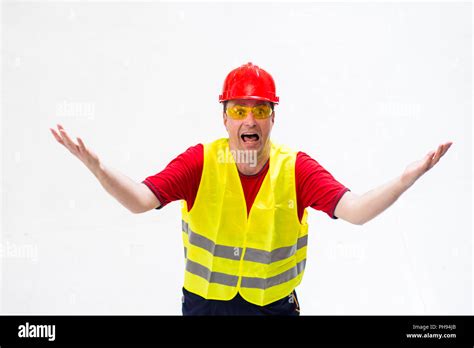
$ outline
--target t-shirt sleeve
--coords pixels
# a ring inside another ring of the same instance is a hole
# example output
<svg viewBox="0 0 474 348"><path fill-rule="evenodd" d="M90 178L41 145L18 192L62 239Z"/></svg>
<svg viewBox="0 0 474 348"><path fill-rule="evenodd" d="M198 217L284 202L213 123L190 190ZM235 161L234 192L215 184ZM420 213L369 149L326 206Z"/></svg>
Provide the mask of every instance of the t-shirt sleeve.
<svg viewBox="0 0 474 348"><path fill-rule="evenodd" d="M203 144L198 144L187 149L186 151L175 158L160 172L154 175L148 177L142 181L157 197L161 204L158 210L173 201L180 200L186 200L189 210L194 202L201 178L203 166Z"/></svg>
<svg viewBox="0 0 474 348"><path fill-rule="evenodd" d="M325 212L333 219L337 219L334 213L337 204L341 198L349 189L339 182L322 166L315 160L303 152L298 152L295 166L295 170L298 201L302 209L309 207Z"/></svg>

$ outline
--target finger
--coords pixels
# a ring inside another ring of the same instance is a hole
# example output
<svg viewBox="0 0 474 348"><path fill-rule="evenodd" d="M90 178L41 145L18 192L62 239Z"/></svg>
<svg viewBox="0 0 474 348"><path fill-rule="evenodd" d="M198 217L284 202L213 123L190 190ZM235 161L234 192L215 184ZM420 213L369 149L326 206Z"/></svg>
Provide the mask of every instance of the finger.
<svg viewBox="0 0 474 348"><path fill-rule="evenodd" d="M74 142L63 128L60 128L60 133L63 139L66 143L71 143L69 144L77 145Z"/></svg>
<svg viewBox="0 0 474 348"><path fill-rule="evenodd" d="M434 152L433 151L429 151L421 160L418 161L418 167L420 167L425 173L430 167L431 161L434 154Z"/></svg>
<svg viewBox="0 0 474 348"><path fill-rule="evenodd" d="M62 136L64 141L68 148L68 149L74 153L77 153L79 150L78 145L74 143L74 142L65 131L65 130L61 128L60 131L61 136Z"/></svg>
<svg viewBox="0 0 474 348"><path fill-rule="evenodd" d="M433 158L435 159L439 158L444 149L444 144L440 144L442 145L439 145L437 149Z"/></svg>
<svg viewBox="0 0 474 348"><path fill-rule="evenodd" d="M443 153L440 155L442 156L447 152L453 143L451 142L446 143L444 144L445 146Z"/></svg>
<svg viewBox="0 0 474 348"><path fill-rule="evenodd" d="M80 151L82 152L86 151L86 148L84 143L81 138L77 137L76 139L77 139L79 146Z"/></svg>
<svg viewBox="0 0 474 348"><path fill-rule="evenodd" d="M61 137L57 133L54 129L50 128L50 130L57 141L58 142L63 145L64 145L64 143Z"/></svg>
<svg viewBox="0 0 474 348"><path fill-rule="evenodd" d="M432 165L433 159L435 155L435 151L430 151L425 157L424 161L424 165L426 170L430 169Z"/></svg>
<svg viewBox="0 0 474 348"><path fill-rule="evenodd" d="M433 167L439 160L443 151L444 147L443 145L439 145L439 146L434 155L431 162L430 167Z"/></svg>
<svg viewBox="0 0 474 348"><path fill-rule="evenodd" d="M440 145L436 154L433 159L431 166L432 167L439 162L440 158L444 155L451 145L453 143L446 143L441 145Z"/></svg>
<svg viewBox="0 0 474 348"><path fill-rule="evenodd" d="M435 151L431 151L424 157L426 158L430 161L432 160L435 155L436 152Z"/></svg>

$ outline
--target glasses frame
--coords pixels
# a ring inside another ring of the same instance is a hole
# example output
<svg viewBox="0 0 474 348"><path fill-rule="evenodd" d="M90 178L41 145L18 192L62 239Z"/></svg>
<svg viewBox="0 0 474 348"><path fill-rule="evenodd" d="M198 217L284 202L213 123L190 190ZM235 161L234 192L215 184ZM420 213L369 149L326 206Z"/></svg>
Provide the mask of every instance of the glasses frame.
<svg viewBox="0 0 474 348"><path fill-rule="evenodd" d="M252 106L247 106L239 104L235 104L230 107L226 106L225 111L226 115L231 118L235 120L241 120L245 119L248 115L251 110L253 115L255 119L266 119L270 118L273 114L274 111L272 105L271 105L264 103L256 105ZM260 106L265 106L270 107L271 111L268 116L262 117L255 116L254 110L258 107L262 107ZM236 107L242 108L246 111L245 116L239 117L234 117L231 115L229 115L228 110L233 108Z"/></svg>

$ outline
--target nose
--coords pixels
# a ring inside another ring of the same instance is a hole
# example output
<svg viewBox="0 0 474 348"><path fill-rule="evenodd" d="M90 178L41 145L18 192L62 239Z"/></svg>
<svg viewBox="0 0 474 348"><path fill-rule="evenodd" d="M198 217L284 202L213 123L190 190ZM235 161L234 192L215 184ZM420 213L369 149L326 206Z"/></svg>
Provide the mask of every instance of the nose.
<svg viewBox="0 0 474 348"><path fill-rule="evenodd" d="M243 121L246 126L251 127L256 125L256 121L253 115L252 111L249 111L246 116L246 117Z"/></svg>

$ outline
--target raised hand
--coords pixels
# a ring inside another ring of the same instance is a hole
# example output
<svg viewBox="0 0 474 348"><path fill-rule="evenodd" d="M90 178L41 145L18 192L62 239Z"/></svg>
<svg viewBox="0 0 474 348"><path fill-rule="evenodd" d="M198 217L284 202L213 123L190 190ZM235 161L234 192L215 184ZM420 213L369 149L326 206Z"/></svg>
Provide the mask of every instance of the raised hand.
<svg viewBox="0 0 474 348"><path fill-rule="evenodd" d="M50 128L51 131L57 142L61 144L65 147L75 156L83 162L89 169L93 171L100 166L100 162L98 156L88 148L85 145L81 138L77 137L77 144L73 141L62 126L63 125L58 124L57 126L58 130Z"/></svg>
<svg viewBox="0 0 474 348"><path fill-rule="evenodd" d="M422 159L414 162L407 166L402 176L402 180L407 186L411 186L416 180L437 164L440 159L448 150L452 144L452 142L446 142L446 143L439 145L436 151L431 151Z"/></svg>

